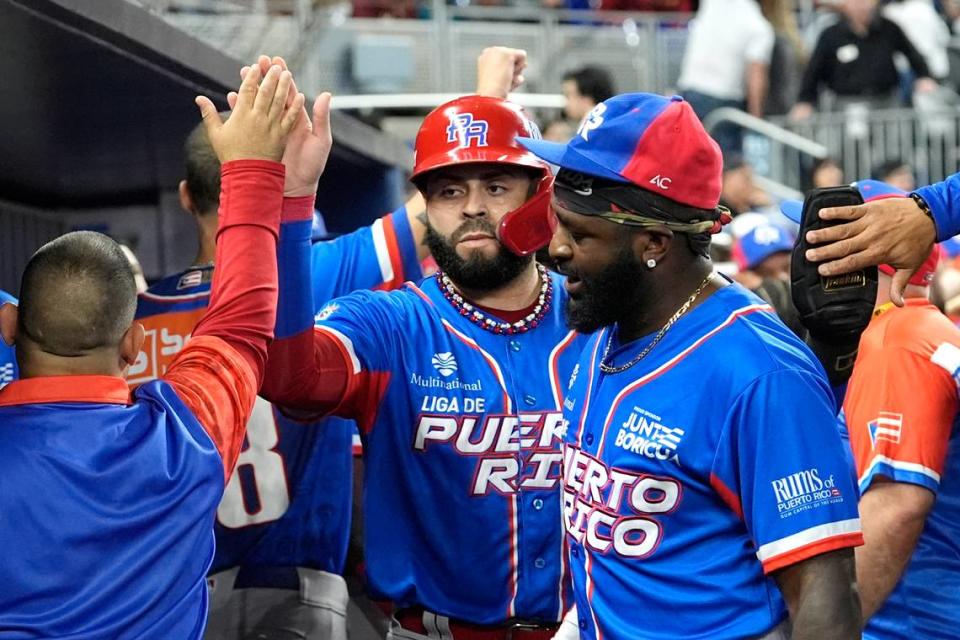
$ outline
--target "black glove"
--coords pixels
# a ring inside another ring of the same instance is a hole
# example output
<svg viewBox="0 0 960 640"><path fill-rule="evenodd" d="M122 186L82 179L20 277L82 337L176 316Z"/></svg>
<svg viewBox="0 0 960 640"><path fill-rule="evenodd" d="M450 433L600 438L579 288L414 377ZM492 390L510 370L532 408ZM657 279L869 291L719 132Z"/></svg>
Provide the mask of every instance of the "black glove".
<svg viewBox="0 0 960 640"><path fill-rule="evenodd" d="M819 218L819 211L824 208L862 204L861 194L853 187L837 187L813 190L804 201L800 232L792 253L791 268L792 299L802 323L809 332L807 343L824 366L831 384L838 385L846 381L852 372L861 334L870 321L876 302L878 279L877 267L873 267L837 276L823 277L817 271L817 264L806 261L805 252L810 246L805 237L807 232L840 223L824 221Z"/></svg>

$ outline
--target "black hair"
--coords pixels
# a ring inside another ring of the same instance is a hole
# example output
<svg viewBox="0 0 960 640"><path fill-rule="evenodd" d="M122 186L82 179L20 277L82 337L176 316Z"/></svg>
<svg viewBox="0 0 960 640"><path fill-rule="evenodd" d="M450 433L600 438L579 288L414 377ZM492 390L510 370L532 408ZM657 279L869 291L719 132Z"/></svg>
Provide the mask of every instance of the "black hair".
<svg viewBox="0 0 960 640"><path fill-rule="evenodd" d="M196 213L203 215L217 212L219 206L221 165L207 135L205 125L201 121L189 134L184 144L184 156L185 160L187 189L196 209ZM222 112L220 116L224 120L229 113Z"/></svg>
<svg viewBox="0 0 960 640"><path fill-rule="evenodd" d="M899 169L903 168L910 169L909 163L908 163L901 158L891 158L879 164L873 168L872 175L873 179L883 181L892 173Z"/></svg>
<svg viewBox="0 0 960 640"><path fill-rule="evenodd" d="M608 71L598 67L588 66L566 72L563 76L562 81L572 81L576 84L578 92L582 95L590 98L596 103L602 103L616 94L612 78Z"/></svg>
<svg viewBox="0 0 960 640"><path fill-rule="evenodd" d="M23 273L20 290L18 332L33 342L43 351L62 356L77 356L94 349L118 345L134 317L137 291L132 269L119 244L105 235L90 231L79 231L66 234L44 245L32 256Z"/></svg>

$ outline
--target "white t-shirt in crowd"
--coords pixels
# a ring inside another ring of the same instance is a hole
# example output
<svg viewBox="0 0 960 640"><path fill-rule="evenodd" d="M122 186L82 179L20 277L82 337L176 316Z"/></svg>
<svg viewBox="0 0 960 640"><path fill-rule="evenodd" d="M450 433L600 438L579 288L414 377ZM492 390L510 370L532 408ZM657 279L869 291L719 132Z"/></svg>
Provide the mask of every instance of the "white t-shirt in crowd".
<svg viewBox="0 0 960 640"><path fill-rule="evenodd" d="M883 15L898 25L911 43L924 58L933 77L940 79L945 78L949 72L949 65L947 49L951 38L949 28L933 6L932 0L906 0L885 5Z"/></svg>
<svg viewBox="0 0 960 640"><path fill-rule="evenodd" d="M756 0L701 0L699 10L691 23L678 86L681 90L692 90L721 99L740 100L745 99L745 77L748 63L757 62L769 64L772 53L775 37L773 28L763 16Z"/></svg>

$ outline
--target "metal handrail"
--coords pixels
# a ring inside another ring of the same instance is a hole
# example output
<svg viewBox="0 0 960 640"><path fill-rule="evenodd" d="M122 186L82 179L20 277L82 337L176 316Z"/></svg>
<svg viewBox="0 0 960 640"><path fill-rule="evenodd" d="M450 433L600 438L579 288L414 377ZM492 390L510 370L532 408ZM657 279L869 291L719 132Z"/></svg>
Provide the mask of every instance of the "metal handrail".
<svg viewBox="0 0 960 640"><path fill-rule="evenodd" d="M780 200L804 200L804 195L799 191L787 185L763 176L753 174L753 181L757 187Z"/></svg>
<svg viewBox="0 0 960 640"><path fill-rule="evenodd" d="M702 123L708 132L712 132L720 123L725 122L736 124L745 129L756 132L784 145L808 154L818 159L826 158L829 154L827 147L791 131L738 109L730 107L721 107L709 113Z"/></svg>

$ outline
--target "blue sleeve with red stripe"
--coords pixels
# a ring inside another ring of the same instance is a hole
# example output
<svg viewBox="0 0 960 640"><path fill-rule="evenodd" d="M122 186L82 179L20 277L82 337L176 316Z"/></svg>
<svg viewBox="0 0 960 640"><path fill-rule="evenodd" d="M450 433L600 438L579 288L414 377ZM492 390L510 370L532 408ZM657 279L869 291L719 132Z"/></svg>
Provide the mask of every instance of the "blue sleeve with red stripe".
<svg viewBox="0 0 960 640"><path fill-rule="evenodd" d="M357 290L372 289L389 290L399 288L406 280L420 280L421 272L412 230L404 206L394 212L378 220L374 224L332 240L314 244L311 252L313 300L318 307L330 300Z"/></svg>
<svg viewBox="0 0 960 640"><path fill-rule="evenodd" d="M721 496L742 518L766 572L770 572L831 550L859 544L861 539L857 508L858 496L836 426L835 411L831 394L825 382L809 372L793 370L776 370L760 376L738 398L727 414L713 466L713 483Z"/></svg>
<svg viewBox="0 0 960 640"><path fill-rule="evenodd" d="M937 232L937 239L942 242L960 233L960 172L950 176L944 181L920 188L915 191L926 201L930 208L933 216Z"/></svg>

